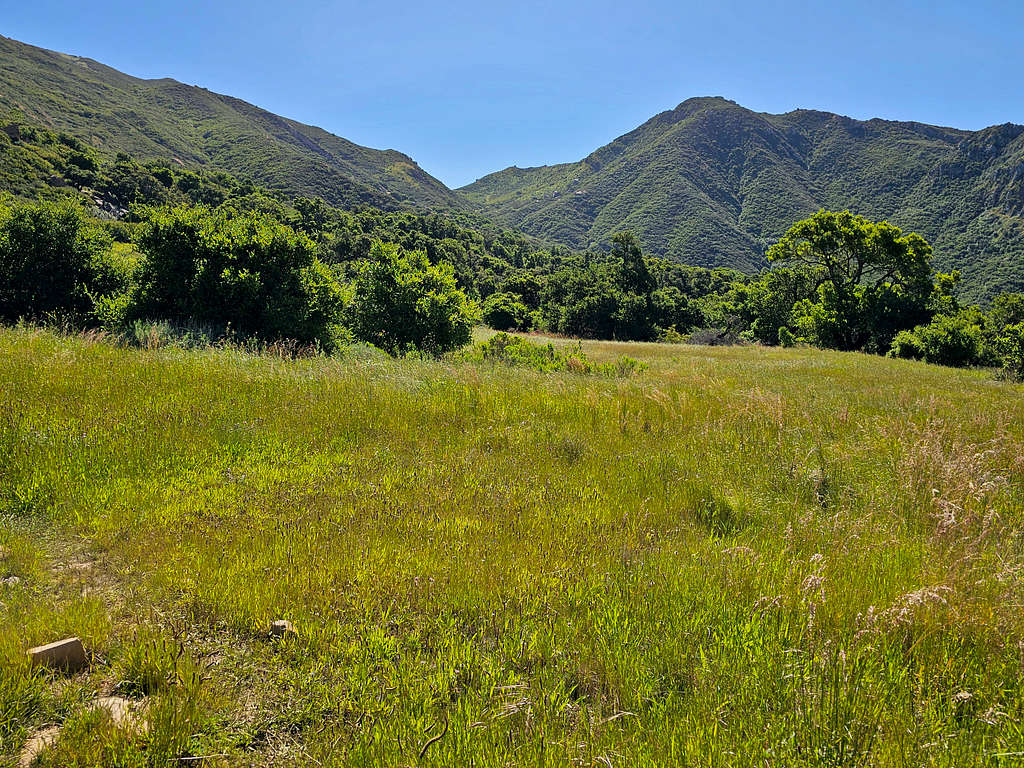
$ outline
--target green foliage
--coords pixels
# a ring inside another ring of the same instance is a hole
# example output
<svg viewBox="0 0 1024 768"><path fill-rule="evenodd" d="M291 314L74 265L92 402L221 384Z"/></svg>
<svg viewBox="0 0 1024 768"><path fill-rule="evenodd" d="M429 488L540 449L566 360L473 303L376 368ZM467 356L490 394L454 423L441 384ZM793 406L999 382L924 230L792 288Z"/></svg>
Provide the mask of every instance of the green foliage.
<svg viewBox="0 0 1024 768"><path fill-rule="evenodd" d="M154 210L148 214L138 235L138 246L144 257L140 268L138 293L130 313L131 317L168 320L176 323L206 325L221 332L230 329L243 335L269 339L292 338L304 343L332 344L331 324L336 319L341 303L340 286L326 267L316 261L310 241L268 216L253 213L232 215L199 207Z"/></svg>
<svg viewBox="0 0 1024 768"><path fill-rule="evenodd" d="M998 331L1010 326L1024 322L1024 293L1003 293L994 298L990 311L990 316L993 327Z"/></svg>
<svg viewBox="0 0 1024 768"><path fill-rule="evenodd" d="M892 356L910 359L917 359L941 365L960 367L982 364L986 361L984 331L982 326L983 318L973 311L963 311L953 315L938 315L930 323L899 332L893 340L890 352Z"/></svg>
<svg viewBox="0 0 1024 768"><path fill-rule="evenodd" d="M8 322L23 318L41 318L54 315L83 316L90 307L88 291L101 272L100 262L111 243L105 233L86 218L80 206L71 200L35 204L0 201L0 319Z"/></svg>
<svg viewBox="0 0 1024 768"><path fill-rule="evenodd" d="M622 292L640 295L647 295L653 292L657 284L641 251L640 244L631 232L621 232L611 235L611 260L617 262L617 270L616 283Z"/></svg>
<svg viewBox="0 0 1024 768"><path fill-rule="evenodd" d="M583 338L604 338L628 340L654 340L669 328L687 328L693 323L694 313L688 299L680 289L665 279L666 269L662 268L662 280L655 277L651 264L643 255L635 238L629 232L614 235L612 251L606 259L589 259L551 274L541 295L541 310L547 328L556 332Z"/></svg>
<svg viewBox="0 0 1024 768"><path fill-rule="evenodd" d="M1024 380L1024 322L1005 326L1001 331L996 343L1002 356L1004 371L1009 375L1019 380Z"/></svg>
<svg viewBox="0 0 1024 768"><path fill-rule="evenodd" d="M354 285L354 296L351 309L351 326L356 337L395 355L421 350L437 355L468 344L473 324L478 318L478 309L457 286L453 268L448 264L431 264L424 251L403 252L397 245L378 242L372 246L369 259L362 265Z"/></svg>
<svg viewBox="0 0 1024 768"><path fill-rule="evenodd" d="M482 319L490 327L498 331L521 330L528 330L531 322L529 310L516 294L501 292L496 292L487 297L482 304Z"/></svg>
<svg viewBox="0 0 1024 768"><path fill-rule="evenodd" d="M735 306L731 314L747 325L746 335L753 340L766 344L781 343L784 332L792 336L792 331L795 326L794 306L809 296L813 296L817 288L817 278L807 269L792 269L783 267L768 271L758 279L747 283L735 283L729 292L729 299Z"/></svg>
<svg viewBox="0 0 1024 768"><path fill-rule="evenodd" d="M628 377L641 373L647 369L647 365L634 358L623 355L613 361L605 363L592 363L587 357L579 343L564 352L555 349L553 343L537 344L522 337L499 332L480 345L475 352L483 361L491 361L513 366L524 367L546 373L562 371L585 375Z"/></svg>
<svg viewBox="0 0 1024 768"><path fill-rule="evenodd" d="M792 226L781 240L768 250L767 257L770 262L808 273L817 287L816 293L802 301L797 322L816 345L843 350L886 351L898 330L916 325L927 318L929 300L933 291L930 245L916 233L905 235L900 229L886 222L876 223L847 212L840 213L821 210L813 216Z"/></svg>
<svg viewBox="0 0 1024 768"><path fill-rule="evenodd" d="M479 345L478 350L483 360L500 362L509 365L527 367L542 372L552 372L566 369L567 356L557 352L552 344L536 344L520 337L501 332ZM574 352L569 356L575 356Z"/></svg>

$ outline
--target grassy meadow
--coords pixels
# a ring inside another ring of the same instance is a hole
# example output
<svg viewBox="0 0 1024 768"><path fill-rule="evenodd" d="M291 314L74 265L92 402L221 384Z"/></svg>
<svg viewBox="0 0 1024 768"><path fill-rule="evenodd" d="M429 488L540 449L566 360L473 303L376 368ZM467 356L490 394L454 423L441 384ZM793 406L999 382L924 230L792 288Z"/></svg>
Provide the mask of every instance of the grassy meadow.
<svg viewBox="0 0 1024 768"><path fill-rule="evenodd" d="M61 726L53 744L34 759L39 766L512 766L1017 766L1024 758L1024 386L992 380L991 374L819 350L583 343L594 362L630 354L650 367L625 379L538 371L480 362L395 360L360 352L337 358L288 359L228 350L124 349L94 338L22 329L0 331L0 752L15 766L26 740L46 727ZM29 668L25 648L71 635L81 636L93 660L87 671L70 677ZM137 722L118 723L89 703L111 693L137 702ZM274 619L290 619L297 634L270 639Z"/></svg>

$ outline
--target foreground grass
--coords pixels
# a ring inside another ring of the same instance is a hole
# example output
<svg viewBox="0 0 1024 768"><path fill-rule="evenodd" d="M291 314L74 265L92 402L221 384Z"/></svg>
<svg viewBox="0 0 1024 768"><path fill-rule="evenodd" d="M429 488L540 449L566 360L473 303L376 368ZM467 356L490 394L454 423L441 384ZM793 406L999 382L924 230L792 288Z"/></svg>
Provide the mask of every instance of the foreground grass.
<svg viewBox="0 0 1024 768"><path fill-rule="evenodd" d="M41 332L0 331L0 597L0 748L13 763L27 736L50 723L64 726L41 765L168 765L184 757L210 765L1020 765L1024 751L1022 520L1024 516L1024 389L968 372L815 350L714 349L642 345L584 345L595 362L628 354L651 365L642 377L614 380L470 364L362 359L284 361L221 351L131 351ZM27 668L24 648L69 634L81 635L94 658L90 671L66 680ZM139 699L145 728L118 726L88 703L109 692ZM278 617L293 621L298 636L271 641L266 629Z"/></svg>

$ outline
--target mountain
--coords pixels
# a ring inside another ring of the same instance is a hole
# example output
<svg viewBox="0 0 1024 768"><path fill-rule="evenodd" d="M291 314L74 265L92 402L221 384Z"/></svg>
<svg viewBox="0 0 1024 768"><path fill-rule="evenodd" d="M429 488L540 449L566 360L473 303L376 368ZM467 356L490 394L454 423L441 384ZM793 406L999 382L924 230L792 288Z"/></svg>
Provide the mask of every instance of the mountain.
<svg viewBox="0 0 1024 768"><path fill-rule="evenodd" d="M913 123L878 120L860 121L830 113L802 110L780 115L755 113L721 97L693 98L654 118L576 163L532 168L510 168L487 176L459 190L492 217L529 234L575 247L602 246L614 231L632 230L648 252L697 265L734 267L750 272L762 267L765 248L796 221L821 208L848 209L873 219L884 219L921 233L935 246L937 266L962 270L966 296L983 300L1002 290L1024 290L1024 126L1007 124L974 132Z"/></svg>
<svg viewBox="0 0 1024 768"><path fill-rule="evenodd" d="M703 266L730 266L752 273L763 267L764 250L796 221L821 208L846 209L918 231L935 245L937 267L963 271L965 298L982 301L1003 290L1024 290L1024 126L1007 124L974 132L907 122L860 121L830 113L805 110L776 115L753 112L721 97L694 98L660 114L577 163L534 168L508 168L453 192L401 152L365 148L322 130L281 117L237 99L168 79L140 80L91 60L34 47L0 36L0 122L10 114L74 136L111 157L121 151L139 160L158 159L230 174L291 195L318 195L334 205L476 213L546 241L578 248L605 247L612 232L633 230L648 253ZM25 173L15 158L0 157L0 176Z"/></svg>
<svg viewBox="0 0 1024 768"><path fill-rule="evenodd" d="M318 128L280 117L240 100L169 79L147 80L135 78L91 60L39 48L0 36L0 117L19 111L29 120L72 135L111 155L121 151L142 160L160 158L224 171L291 194L317 195L336 205L366 204L387 209L406 208L457 209L465 206L458 196L401 152L367 149Z"/></svg>

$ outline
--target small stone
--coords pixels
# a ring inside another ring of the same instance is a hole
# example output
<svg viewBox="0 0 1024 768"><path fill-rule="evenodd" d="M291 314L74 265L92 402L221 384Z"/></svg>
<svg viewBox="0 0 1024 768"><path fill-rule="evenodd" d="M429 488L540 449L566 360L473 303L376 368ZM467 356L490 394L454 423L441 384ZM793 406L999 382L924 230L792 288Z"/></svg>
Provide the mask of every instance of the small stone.
<svg viewBox="0 0 1024 768"><path fill-rule="evenodd" d="M271 623L270 633L272 637L283 637L287 635L294 635L296 632L291 622L287 620L278 620Z"/></svg>
<svg viewBox="0 0 1024 768"><path fill-rule="evenodd" d="M9 586L17 586L21 581L19 577L15 576L10 576L3 579L3 584Z"/></svg>
<svg viewBox="0 0 1024 768"><path fill-rule="evenodd" d="M119 727L130 728L136 728L140 726L138 715L139 705L131 700L117 696L105 696L97 699L91 704L91 709L104 711L109 714L113 723Z"/></svg>
<svg viewBox="0 0 1024 768"><path fill-rule="evenodd" d="M70 672L75 672L87 666L88 661L82 641L77 636L63 640L29 649L28 654L34 666L44 666L61 669Z"/></svg>

